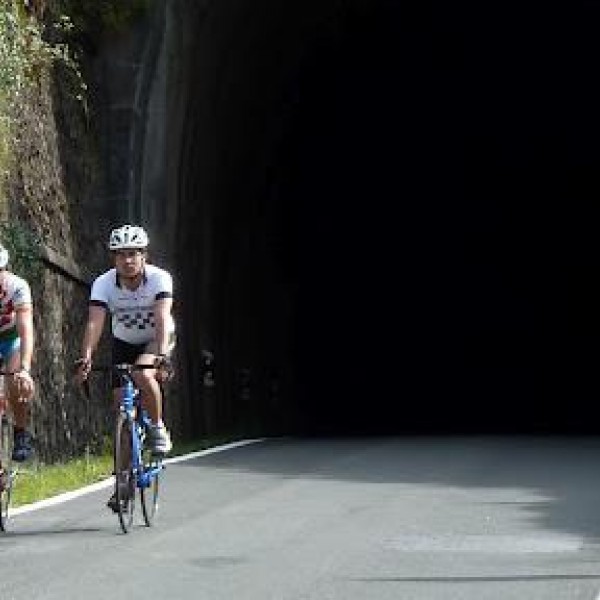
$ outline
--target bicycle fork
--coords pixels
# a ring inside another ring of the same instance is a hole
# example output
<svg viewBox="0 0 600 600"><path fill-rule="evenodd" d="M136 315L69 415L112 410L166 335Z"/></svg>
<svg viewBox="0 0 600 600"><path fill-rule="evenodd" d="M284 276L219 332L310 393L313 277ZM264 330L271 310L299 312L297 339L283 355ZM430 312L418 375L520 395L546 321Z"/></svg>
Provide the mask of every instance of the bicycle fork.
<svg viewBox="0 0 600 600"><path fill-rule="evenodd" d="M137 475L137 483L139 488L149 488L153 480L163 468L161 460L153 460L147 468L142 461L142 448L145 440L147 427L149 426L150 422L145 411L140 406L140 418L136 420L137 435L135 440L137 447L135 454L136 457L135 464Z"/></svg>

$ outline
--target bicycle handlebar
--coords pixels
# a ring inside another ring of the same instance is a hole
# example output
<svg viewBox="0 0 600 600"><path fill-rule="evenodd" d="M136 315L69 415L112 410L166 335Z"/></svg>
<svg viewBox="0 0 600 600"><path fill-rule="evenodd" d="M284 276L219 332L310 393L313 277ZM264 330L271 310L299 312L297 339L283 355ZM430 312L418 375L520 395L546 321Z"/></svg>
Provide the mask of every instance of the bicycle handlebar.
<svg viewBox="0 0 600 600"><path fill-rule="evenodd" d="M120 363L122 364L106 365L93 365L89 371L102 372L115 372L121 375L130 375L134 371L149 369L157 369L156 365L152 364L136 364ZM82 383L83 392L88 400L91 396L89 380L86 378Z"/></svg>
<svg viewBox="0 0 600 600"><path fill-rule="evenodd" d="M121 364L92 366L90 371L103 372L108 372L115 371L119 373L130 373L133 371L148 369L156 369L158 365L152 364L137 364L119 363Z"/></svg>

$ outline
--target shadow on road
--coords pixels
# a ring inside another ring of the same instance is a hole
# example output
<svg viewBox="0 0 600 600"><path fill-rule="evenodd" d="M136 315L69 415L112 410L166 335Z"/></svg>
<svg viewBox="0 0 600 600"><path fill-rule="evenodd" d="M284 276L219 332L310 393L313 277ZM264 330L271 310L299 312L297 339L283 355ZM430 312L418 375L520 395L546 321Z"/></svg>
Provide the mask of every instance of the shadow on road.
<svg viewBox="0 0 600 600"><path fill-rule="evenodd" d="M238 473L265 473L291 479L323 479L372 484L391 483L478 490L483 493L468 501L483 506L487 504L503 504L518 507L528 520L543 529L576 535L590 542L600 538L600 439L595 437L513 436L475 436L428 436L301 439L273 439L257 444L180 463L186 469L221 469ZM494 492L498 490L509 492L507 499L495 493L488 495L486 491Z"/></svg>
<svg viewBox="0 0 600 600"><path fill-rule="evenodd" d="M61 529L53 528L34 530L20 530L16 528L0 534L0 547L4 540L9 540L12 538L36 537L40 536L43 537L50 535L66 535L86 533L106 533L106 529L74 527Z"/></svg>

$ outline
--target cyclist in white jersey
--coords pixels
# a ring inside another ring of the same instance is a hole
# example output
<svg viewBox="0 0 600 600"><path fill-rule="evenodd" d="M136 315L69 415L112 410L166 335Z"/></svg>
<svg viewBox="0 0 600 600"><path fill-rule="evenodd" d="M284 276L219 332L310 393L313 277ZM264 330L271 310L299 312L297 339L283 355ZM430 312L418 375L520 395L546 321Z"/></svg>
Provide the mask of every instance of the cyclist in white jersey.
<svg viewBox="0 0 600 600"><path fill-rule="evenodd" d="M112 356L113 364L127 363L156 364L158 368L140 370L133 373L134 380L141 392L142 402L153 424L147 439L153 452L159 456L169 452L172 446L171 439L162 419L162 396L159 382L169 377L170 368L170 355L174 346L175 324L172 316L173 288L172 277L167 271L147 263L148 236L140 226L126 225L113 230L110 235L109 247L114 259L115 267L97 277L93 283L89 303L88 318L84 333L76 378L80 383L86 379L92 366L92 358L103 331L106 314L110 313L112 321ZM120 393L118 380L113 379L113 388L116 402Z"/></svg>
<svg viewBox="0 0 600 600"><path fill-rule="evenodd" d="M14 440L12 456L13 460L20 462L27 460L32 453L32 437L27 428L30 417L30 405L35 389L34 383L30 373L33 353L34 337L32 298L28 282L8 270L9 254L6 248L0 244L0 356L3 370L13 374L5 376L5 400L14 417Z"/></svg>

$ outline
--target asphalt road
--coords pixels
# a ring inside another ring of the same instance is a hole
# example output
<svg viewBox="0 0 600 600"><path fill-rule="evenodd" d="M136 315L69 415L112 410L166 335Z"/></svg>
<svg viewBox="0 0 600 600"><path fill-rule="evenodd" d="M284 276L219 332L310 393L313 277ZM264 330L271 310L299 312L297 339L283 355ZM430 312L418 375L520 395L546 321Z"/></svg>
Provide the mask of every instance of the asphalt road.
<svg viewBox="0 0 600 600"><path fill-rule="evenodd" d="M9 533L0 535L0 596L1 600L139 598L173 600L372 600L600 599L600 439L590 438L473 437L438 437L269 440L167 466L163 482L162 503L155 527L148 529L139 523L129 535L120 534L116 518L103 506L109 490L96 491L62 504L14 516Z"/></svg>

